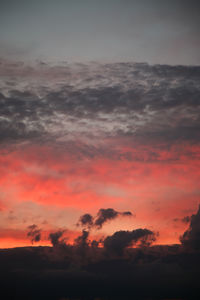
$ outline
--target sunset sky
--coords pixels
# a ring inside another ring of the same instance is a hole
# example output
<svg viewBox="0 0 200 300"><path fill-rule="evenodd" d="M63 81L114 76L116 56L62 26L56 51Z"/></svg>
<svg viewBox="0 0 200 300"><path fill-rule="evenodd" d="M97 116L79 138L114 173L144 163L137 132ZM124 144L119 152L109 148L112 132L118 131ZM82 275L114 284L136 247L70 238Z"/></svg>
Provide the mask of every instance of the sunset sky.
<svg viewBox="0 0 200 300"><path fill-rule="evenodd" d="M200 68L199 1L160 0L138 1L123 0L47 1L4 1L0 0L0 7L0 248L8 248L31 245L31 239L27 234L29 225L36 225L42 232L41 239L33 245L50 245L49 233L58 230L66 230L64 235L71 244L80 233L80 227L76 225L81 215L87 213L95 216L101 208L112 208L119 212L131 211L132 216L120 215L112 220L108 220L102 228L91 228L91 236L99 238L110 235L119 230L133 230L139 228L147 228L158 234L156 244L169 244L180 243L180 237L188 227L191 215L197 211L200 200Z"/></svg>

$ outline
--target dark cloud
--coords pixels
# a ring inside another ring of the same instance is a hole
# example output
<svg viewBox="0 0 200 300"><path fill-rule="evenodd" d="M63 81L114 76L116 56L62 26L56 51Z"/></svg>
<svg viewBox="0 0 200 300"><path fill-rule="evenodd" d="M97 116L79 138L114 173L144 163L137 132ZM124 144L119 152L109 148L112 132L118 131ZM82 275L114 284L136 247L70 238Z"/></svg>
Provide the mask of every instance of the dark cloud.
<svg viewBox="0 0 200 300"><path fill-rule="evenodd" d="M39 242L41 239L41 229L39 229L37 225L33 224L33 225L28 226L28 230L29 230L27 234L28 237L31 238L32 245L35 242Z"/></svg>
<svg viewBox="0 0 200 300"><path fill-rule="evenodd" d="M104 208L100 209L95 217L90 214L85 214L81 216L78 223L77 222L78 227L79 225L88 229L94 228L101 229L102 227L107 221L115 219L120 216L133 216L131 212L128 211L124 212L119 212L111 208L103 209Z"/></svg>
<svg viewBox="0 0 200 300"><path fill-rule="evenodd" d="M83 230L81 235L76 238L75 241L75 245L82 248L83 246L84 248L88 246L88 240L89 232L85 230Z"/></svg>
<svg viewBox="0 0 200 300"><path fill-rule="evenodd" d="M147 229L135 229L137 230L129 231L119 231L115 232L112 236L108 236L104 241L104 247L108 252L109 253L116 254L121 256L126 248L135 244L139 241L140 241L140 245L144 246L147 245L149 246L156 238L155 234L151 231Z"/></svg>
<svg viewBox="0 0 200 300"><path fill-rule="evenodd" d="M200 93L200 86L199 81L200 67L156 65L152 66L147 64L129 63L65 65L61 66L39 65L32 67L16 64L10 65L4 62L1 69L0 122L0 138L1 142L33 141L42 138L43 142L52 141L64 137L68 141L78 134L84 137L93 136L114 136L127 137L144 141L149 140L170 142L179 141L189 141L198 142L200 129L200 103L199 99ZM39 76L40 80L33 86L31 82ZM100 155L102 149L96 149L93 155ZM84 153L93 152L85 146ZM12 85L7 84L8 80L12 80Z"/></svg>
<svg viewBox="0 0 200 300"><path fill-rule="evenodd" d="M122 216L133 216L133 214L129 211L124 212L120 213Z"/></svg>
<svg viewBox="0 0 200 300"><path fill-rule="evenodd" d="M82 226L88 228L90 228L93 224L93 216L91 214L85 213L87 214L82 215L80 218L78 223L77 224L78 226Z"/></svg>
<svg viewBox="0 0 200 300"><path fill-rule="evenodd" d="M100 209L97 214L97 217L96 217L94 225L98 228L100 229L103 225L103 224L109 220L115 219L119 214L118 212L111 208L107 208L109 209Z"/></svg>
<svg viewBox="0 0 200 300"><path fill-rule="evenodd" d="M192 215L190 219L191 219L189 229L186 231L184 233L181 237L180 239L183 245L186 247L197 250L200 250L200 205L199 208L196 214Z"/></svg>
<svg viewBox="0 0 200 300"><path fill-rule="evenodd" d="M132 213L130 212L118 212L111 208L106 208L108 209L100 209L97 214L94 224L98 229L102 228L103 224L108 221L116 218L121 215L122 216L132 216Z"/></svg>
<svg viewBox="0 0 200 300"><path fill-rule="evenodd" d="M65 231L66 230L60 230L56 232L54 232L49 234L49 239L51 242L54 248L55 247L59 245L64 243L64 239L60 240L63 235Z"/></svg>

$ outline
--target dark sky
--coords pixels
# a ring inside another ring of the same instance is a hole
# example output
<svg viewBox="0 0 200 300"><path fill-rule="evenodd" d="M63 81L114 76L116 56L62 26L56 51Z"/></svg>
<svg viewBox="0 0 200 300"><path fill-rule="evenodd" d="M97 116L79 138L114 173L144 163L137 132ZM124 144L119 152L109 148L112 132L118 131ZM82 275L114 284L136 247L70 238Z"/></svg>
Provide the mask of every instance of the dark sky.
<svg viewBox="0 0 200 300"><path fill-rule="evenodd" d="M198 65L200 58L199 18L200 6L199 1L193 0L142 0L138 1L134 0L65 0L42 0L28 1L0 0L0 55L8 58L49 60L59 61L63 60L72 61L129 61L168 64Z"/></svg>

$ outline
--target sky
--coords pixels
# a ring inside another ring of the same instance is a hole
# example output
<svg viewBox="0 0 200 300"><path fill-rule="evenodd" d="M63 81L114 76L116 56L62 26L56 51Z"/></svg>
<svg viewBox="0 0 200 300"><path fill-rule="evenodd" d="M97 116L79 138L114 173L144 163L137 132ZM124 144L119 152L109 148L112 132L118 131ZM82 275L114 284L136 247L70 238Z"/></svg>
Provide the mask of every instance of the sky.
<svg viewBox="0 0 200 300"><path fill-rule="evenodd" d="M44 1L0 1L0 206L0 248L8 248L31 245L50 245L49 233L60 230L65 232L65 238L72 244L82 229L77 225L82 215L89 214L96 220L101 209L114 209L118 215L107 218L102 227L91 226L91 235L99 239L112 234L117 230L131 230L144 227L157 234L155 244L180 244L180 238L188 227L191 217L198 209L200 192L199 185L200 129L199 36L199 1L164 1L160 0L142 1L117 0L103 1ZM33 225L43 232L39 239L32 240L28 230ZM127 216L122 212L131 212Z"/></svg>
<svg viewBox="0 0 200 300"><path fill-rule="evenodd" d="M35 223L44 233L41 240L36 245L50 244L48 233L54 230L67 230L66 235L71 243L81 230L76 225L81 215L88 213L95 216L101 208L112 208L119 212L130 211L132 215L125 218L120 215L117 219L108 220L101 229L93 227L90 234L100 237L112 234L117 230L129 230L146 227L155 232L160 232L156 243L165 244L180 243L180 237L188 227L191 215L195 213L199 204L199 166L200 108L199 103L200 87L199 83L200 67L156 65L152 66L144 63L75 63L59 65L40 63L30 65L20 62L11 62L5 59L1 63L1 90L0 99L1 103L0 134L1 145L0 152L1 196L0 205L1 247L10 247L31 244L31 240L27 235L27 228Z"/></svg>
<svg viewBox="0 0 200 300"><path fill-rule="evenodd" d="M149 300L177 300L196 299L199 293L200 263L200 37L200 2L196 0L40 0L0 0L0 267L0 290L6 299L55 300L128 300L132 299Z"/></svg>
<svg viewBox="0 0 200 300"><path fill-rule="evenodd" d="M22 60L36 60L34 59L53 61L91 61L96 60L105 62L128 61L166 64L199 65L200 56L199 51L200 42L199 33L200 22L199 17L200 4L198 0L143 0L139 1L135 0L60 0L56 1L52 0L21 0L17 1L11 0L0 0L0 56L5 56L9 58L18 58Z"/></svg>

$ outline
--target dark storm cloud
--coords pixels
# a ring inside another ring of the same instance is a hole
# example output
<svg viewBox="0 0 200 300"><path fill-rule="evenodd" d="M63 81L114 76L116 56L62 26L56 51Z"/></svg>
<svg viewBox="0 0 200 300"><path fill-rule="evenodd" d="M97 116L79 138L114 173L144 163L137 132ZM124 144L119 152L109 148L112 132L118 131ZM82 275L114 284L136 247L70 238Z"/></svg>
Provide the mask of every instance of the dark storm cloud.
<svg viewBox="0 0 200 300"><path fill-rule="evenodd" d="M119 231L115 232L112 236L108 236L104 241L104 247L108 252L112 254L123 255L124 249L125 249L129 246L133 245L139 241L141 245L150 245L156 239L155 234L151 231L147 229L135 229L137 230L129 231Z"/></svg>
<svg viewBox="0 0 200 300"><path fill-rule="evenodd" d="M41 239L41 229L39 229L37 225L33 224L33 225L28 226L28 230L29 230L27 234L28 237L31 238L32 245L35 242L39 242Z"/></svg>
<svg viewBox="0 0 200 300"><path fill-rule="evenodd" d="M191 218L190 225L188 230L184 232L183 236L180 239L183 245L186 247L197 250L200 250L200 205L197 214L192 215Z"/></svg>
<svg viewBox="0 0 200 300"><path fill-rule="evenodd" d="M96 216L92 216L91 214L85 214L81 216L78 223L77 222L78 227L79 225L88 229L94 228L101 229L102 227L107 221L115 219L120 216L133 216L131 212L128 211L124 212L119 212L111 208L103 209L104 208L100 209L99 210Z"/></svg>
<svg viewBox="0 0 200 300"><path fill-rule="evenodd" d="M114 137L127 138L142 141L164 141L169 144L175 141L186 141L199 142L200 122L200 86L199 81L200 67L156 65L152 66L140 63L86 64L75 64L59 66L51 66L47 64L29 67L18 64L10 65L4 62L1 73L0 116L0 141L6 143L14 143L22 141L31 142L35 141L50 142L62 139L67 143L73 141L77 135L83 138L91 138ZM78 151L82 151L81 155L99 155L103 151L107 155L113 156L110 150L96 148L92 145L83 144Z"/></svg>

